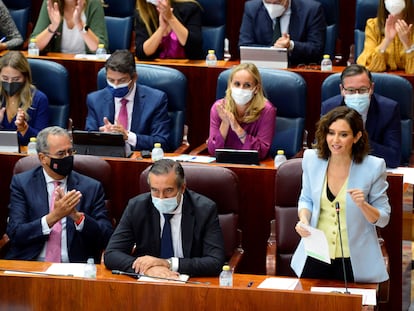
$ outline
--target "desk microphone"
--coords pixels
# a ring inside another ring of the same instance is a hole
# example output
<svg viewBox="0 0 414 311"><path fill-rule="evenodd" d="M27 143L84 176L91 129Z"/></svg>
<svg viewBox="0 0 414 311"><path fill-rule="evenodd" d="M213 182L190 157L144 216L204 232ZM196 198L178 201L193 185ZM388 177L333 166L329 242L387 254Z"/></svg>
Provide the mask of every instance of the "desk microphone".
<svg viewBox="0 0 414 311"><path fill-rule="evenodd" d="M145 277L157 280L171 281L175 282L179 282L188 284L205 285L209 285L210 283L211 282L206 282L192 281L177 279L161 277L151 276L139 273L134 273L117 270L112 270L112 274L119 275L125 275L133 277L137 279L138 279L141 277Z"/></svg>
<svg viewBox="0 0 414 311"><path fill-rule="evenodd" d="M339 202L336 202L335 205L336 212L338 221L338 225L340 241L340 245L342 257L342 265L344 278L345 288L345 294L350 294L349 290L348 292L347 279L345 265L344 255L343 250L343 245L341 231L340 218L339 214L340 210L340 206Z"/></svg>

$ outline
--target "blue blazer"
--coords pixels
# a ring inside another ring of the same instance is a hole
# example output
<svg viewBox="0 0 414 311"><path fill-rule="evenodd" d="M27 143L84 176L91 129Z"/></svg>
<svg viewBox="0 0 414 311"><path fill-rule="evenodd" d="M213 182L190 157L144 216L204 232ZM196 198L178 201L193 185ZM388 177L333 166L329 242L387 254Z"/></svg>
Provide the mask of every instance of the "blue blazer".
<svg viewBox="0 0 414 311"><path fill-rule="evenodd" d="M168 104L167 95L162 91L143 85L137 83L136 92L134 98L134 103L130 131L137 135L137 141L136 146L132 146L134 150L152 150L154 143L159 142L165 151L169 149L168 143L170 128L170 119L168 113ZM114 124L115 114L115 108L114 99L108 87L88 94L87 98L88 114L86 120L86 125L85 129L89 131L99 131L99 127L104 126L103 119L106 116L110 122Z"/></svg>
<svg viewBox="0 0 414 311"><path fill-rule="evenodd" d="M212 276L220 273L225 260L223 237L218 219L216 205L213 201L191 190L186 190L183 196L182 217L181 222L183 254L185 258L179 258L179 273L201 276ZM114 233L109 242L104 255L105 266L109 269L117 269L123 271L133 272L132 264L137 257L147 255L160 257L160 214L153 204L150 193L146 193L135 197L130 200ZM135 253L131 255L131 250L135 244Z"/></svg>
<svg viewBox="0 0 414 311"><path fill-rule="evenodd" d="M326 28L326 24L323 9L319 2L311 0L291 0L291 13L289 27L289 33L290 37L294 42L294 47L289 56L289 64L294 65L302 63L318 63L321 61L325 44ZM273 22L263 4L262 0L246 1L240 31L239 42L239 46L271 46L273 34Z"/></svg>
<svg viewBox="0 0 414 311"><path fill-rule="evenodd" d="M352 200L349 194L346 195L346 223L351 261L355 282L375 283L387 280L388 276L376 233L376 226L383 227L389 223L391 209L386 192L388 185L386 178L386 169L384 160L373 156L366 156L361 164L352 163L349 174L348 183L348 189L357 188L363 190L365 195L365 200L378 209L380 214L379 218L375 224L368 222L360 210ZM298 210L304 208L311 212L310 226L317 227L320 211L320 200L323 186L329 160L319 158L315 149L305 150L302 166L303 170L302 181L302 188L298 204ZM291 267L300 278L306 259L302 238L292 258Z"/></svg>
<svg viewBox="0 0 414 311"><path fill-rule="evenodd" d="M391 168L398 167L401 162L401 131L400 110L399 103L393 100L377 94L373 94L367 116L365 127L368 133L370 146L372 150L371 154L385 159L386 165ZM321 114L323 115L338 106L345 105L342 95L337 95L326 100L322 103Z"/></svg>
<svg viewBox="0 0 414 311"><path fill-rule="evenodd" d="M8 259L29 260L36 260L49 236L42 233L41 218L49 213L48 192L42 166L13 176L10 187L11 191L9 210L9 218L7 226L7 233L10 238L10 249L4 258ZM108 217L105 205L103 188L99 182L73 171L68 175L67 184L67 191L74 189L81 192L82 196L77 210L85 214L84 226L81 232L77 231L73 221L70 217L66 217L67 241L68 253L70 262L86 262L89 257L94 257L95 262L100 262L100 253L106 246L113 231L112 225Z"/></svg>

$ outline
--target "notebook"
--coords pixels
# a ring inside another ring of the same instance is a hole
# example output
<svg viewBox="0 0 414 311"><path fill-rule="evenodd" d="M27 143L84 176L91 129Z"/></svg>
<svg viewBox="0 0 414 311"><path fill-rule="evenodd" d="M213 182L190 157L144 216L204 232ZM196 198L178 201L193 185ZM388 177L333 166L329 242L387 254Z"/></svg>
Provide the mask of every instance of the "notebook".
<svg viewBox="0 0 414 311"><path fill-rule="evenodd" d="M257 150L247 150L225 149L216 149L215 154L217 164L218 163L223 163L242 164L255 165L259 165L259 156Z"/></svg>
<svg viewBox="0 0 414 311"><path fill-rule="evenodd" d="M129 147L125 142L122 133L110 133L95 131L87 131L75 130L72 132L72 136L74 148L78 154L91 155L101 156L116 157L128 157L132 154Z"/></svg>
<svg viewBox="0 0 414 311"><path fill-rule="evenodd" d="M249 46L240 46L240 55L241 63L254 63L258 67L270 68L275 69L284 69L288 68L288 52L286 48L263 47Z"/></svg>
<svg viewBox="0 0 414 311"><path fill-rule="evenodd" d="M0 131L0 152L19 152L19 148L18 141L17 131Z"/></svg>

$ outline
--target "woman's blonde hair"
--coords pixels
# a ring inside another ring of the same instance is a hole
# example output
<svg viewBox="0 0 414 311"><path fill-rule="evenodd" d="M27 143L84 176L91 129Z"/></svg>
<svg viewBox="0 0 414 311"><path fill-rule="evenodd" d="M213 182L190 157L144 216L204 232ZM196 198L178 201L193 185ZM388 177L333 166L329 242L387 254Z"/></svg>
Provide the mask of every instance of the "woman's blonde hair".
<svg viewBox="0 0 414 311"><path fill-rule="evenodd" d="M226 93L225 96L225 109L231 112L236 117L237 121L245 123L250 123L256 121L260 116L261 112L264 108L266 100L267 100L263 92L261 76L259 71L257 67L252 63L244 63L236 66L231 72L228 80ZM244 116L239 117L236 110L236 104L231 95L231 87L234 75L241 70L245 70L253 77L255 84L255 93L252 98L249 106L246 111Z"/></svg>
<svg viewBox="0 0 414 311"><path fill-rule="evenodd" d="M140 17L144 24L149 35L150 36L155 32L159 25L159 22L158 13L155 6L152 4L147 2L147 0L137 0L136 3L136 8ZM199 3L195 0L169 0L169 2L171 6L175 3L191 2L196 4L199 5Z"/></svg>
<svg viewBox="0 0 414 311"><path fill-rule="evenodd" d="M32 90L36 88L32 84L32 77L30 67L28 62L24 55L19 51L10 51L6 54L0 58L0 73L4 67L10 67L18 71L23 75L25 80L23 88L19 92L19 100L21 104L20 108L24 110L28 121L28 117L27 110L31 107L32 101ZM0 85L0 93L2 97L6 99L6 103L8 101L8 97L1 84Z"/></svg>

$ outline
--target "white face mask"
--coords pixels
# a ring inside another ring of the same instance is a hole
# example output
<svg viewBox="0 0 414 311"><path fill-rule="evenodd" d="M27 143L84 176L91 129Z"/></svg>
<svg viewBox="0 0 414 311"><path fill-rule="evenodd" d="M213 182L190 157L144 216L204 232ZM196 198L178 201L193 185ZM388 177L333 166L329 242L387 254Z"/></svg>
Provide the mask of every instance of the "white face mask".
<svg viewBox="0 0 414 311"><path fill-rule="evenodd" d="M239 88L233 87L231 89L231 95L236 104L241 106L245 105L253 98L254 92L253 90L247 90Z"/></svg>
<svg viewBox="0 0 414 311"><path fill-rule="evenodd" d="M367 117L366 116L370 105L370 94L368 93L364 94L360 94L356 93L357 94L349 94L344 96L344 101L346 105L347 106L354 109L363 116Z"/></svg>
<svg viewBox="0 0 414 311"><path fill-rule="evenodd" d="M180 194L180 192L178 192L177 196L171 198L167 198L163 199L152 196L152 201L154 205L159 212L163 214L172 212L177 208L179 203L178 198Z"/></svg>
<svg viewBox="0 0 414 311"><path fill-rule="evenodd" d="M405 8L405 1L403 0L385 0L385 7L388 12L392 15L396 15L402 12Z"/></svg>
<svg viewBox="0 0 414 311"><path fill-rule="evenodd" d="M285 11L286 10L285 6L284 6L280 4L274 4L266 3L265 0L263 0L263 4L265 7L269 15L272 20L276 18L281 16Z"/></svg>

